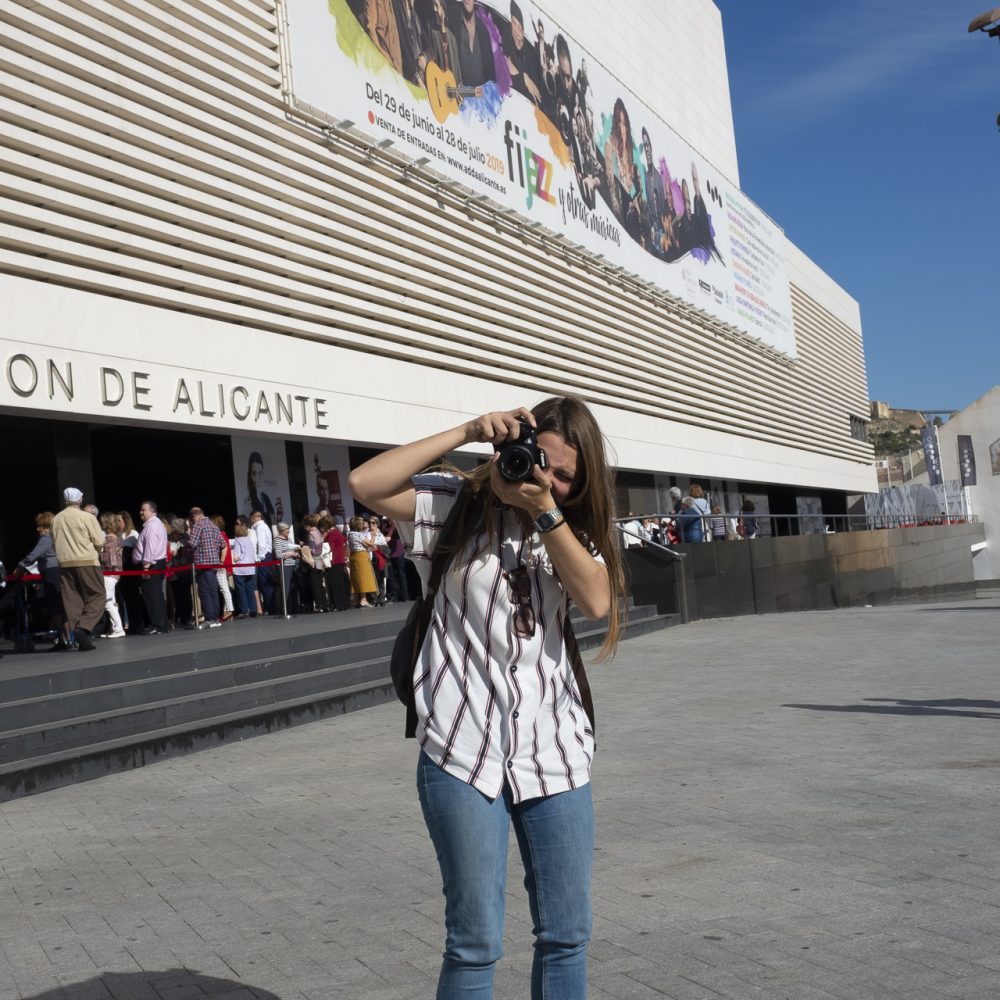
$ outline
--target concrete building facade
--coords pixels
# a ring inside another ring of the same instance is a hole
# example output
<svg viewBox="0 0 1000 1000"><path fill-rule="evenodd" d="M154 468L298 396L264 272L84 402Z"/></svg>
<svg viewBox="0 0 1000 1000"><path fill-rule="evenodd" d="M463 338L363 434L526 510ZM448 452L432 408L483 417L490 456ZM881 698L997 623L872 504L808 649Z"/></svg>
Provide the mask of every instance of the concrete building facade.
<svg viewBox="0 0 1000 1000"><path fill-rule="evenodd" d="M966 487L972 514L984 525L985 544L976 547L973 562L976 581L983 581L1000 579L1000 478L1000 386L995 386L974 402L948 420L938 431L943 476L947 480L962 480L962 458L959 448L959 437L970 437L975 469L975 484Z"/></svg>
<svg viewBox="0 0 1000 1000"><path fill-rule="evenodd" d="M294 75L285 26L295 3L254 0L153 4L135 0L28 3L4 3L0 104L0 431L10 443L8 462L36 469L23 490L2 500L3 548L14 545L10 525L56 503L57 487L72 481L114 506L132 505L153 490L227 512L224 498L242 492L240 462L272 445L279 450L287 514L309 510L320 445L341 448L340 473L370 453L492 409L531 404L549 394L579 393L595 407L622 470L624 493L697 478L729 496L755 488L794 510L797 495L820 496L832 512L846 495L876 489L870 449L856 429L868 418L868 401L859 306L815 263L782 237L794 326L794 353L775 351L703 312L451 186L443 186L395 150L378 149L359 128L327 128L294 112L288 86ZM735 187L739 180L721 15L710 0L633 0L614 13L621 32L609 37L605 3L547 0L545 14L568 29L624 88L642 94L657 116Z"/></svg>

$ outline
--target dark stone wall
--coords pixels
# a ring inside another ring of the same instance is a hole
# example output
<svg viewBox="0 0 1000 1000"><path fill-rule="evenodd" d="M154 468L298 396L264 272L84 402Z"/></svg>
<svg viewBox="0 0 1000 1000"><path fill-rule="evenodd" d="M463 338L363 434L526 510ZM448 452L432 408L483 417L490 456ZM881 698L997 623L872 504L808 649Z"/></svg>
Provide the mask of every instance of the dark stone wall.
<svg viewBox="0 0 1000 1000"><path fill-rule="evenodd" d="M762 538L747 542L719 542L675 546L675 551L686 554L683 570L690 620L773 612L817 610L945 595L975 588L971 546L984 540L984 529L980 523L844 533ZM680 606L680 564L652 547L625 551L634 601L638 604L655 604L661 613L678 613Z"/></svg>

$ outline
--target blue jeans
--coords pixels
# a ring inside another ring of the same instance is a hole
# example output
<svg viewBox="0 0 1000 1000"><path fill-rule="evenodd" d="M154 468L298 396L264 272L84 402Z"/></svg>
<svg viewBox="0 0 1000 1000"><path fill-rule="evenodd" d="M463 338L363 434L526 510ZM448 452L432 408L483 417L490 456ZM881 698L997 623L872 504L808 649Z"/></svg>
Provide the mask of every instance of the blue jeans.
<svg viewBox="0 0 1000 1000"><path fill-rule="evenodd" d="M592 925L590 888L594 842L593 810L590 785L548 797L513 803L506 784L502 795L492 801L470 785L440 769L426 754L420 753L417 770L417 786L425 821L437 854L446 902L446 943L436 1000L476 997L485 1000L492 998L495 966L502 954L508 832L512 823L524 866L535 940L531 984L531 1000L584 1000L586 993L586 951Z"/></svg>
<svg viewBox="0 0 1000 1000"><path fill-rule="evenodd" d="M233 578L235 583L237 607L240 614L256 616L256 574L238 575L234 574Z"/></svg>
<svg viewBox="0 0 1000 1000"><path fill-rule="evenodd" d="M258 567L256 573L256 585L260 592L263 611L265 615L270 613L273 610L271 606L274 589L274 568L270 567ZM261 559L265 560L269 560L273 557L268 553Z"/></svg>
<svg viewBox="0 0 1000 1000"><path fill-rule="evenodd" d="M220 614L219 608L220 598L216 573L214 569L196 571L196 576L198 593L201 603L203 615L206 622L218 621Z"/></svg>

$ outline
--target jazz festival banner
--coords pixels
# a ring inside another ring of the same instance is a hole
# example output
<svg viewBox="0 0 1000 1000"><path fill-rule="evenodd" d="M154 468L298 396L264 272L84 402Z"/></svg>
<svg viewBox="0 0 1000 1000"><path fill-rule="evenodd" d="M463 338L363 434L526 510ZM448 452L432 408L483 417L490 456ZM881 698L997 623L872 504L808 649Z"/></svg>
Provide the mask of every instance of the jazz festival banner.
<svg viewBox="0 0 1000 1000"><path fill-rule="evenodd" d="M386 142L448 177L542 225L792 357L795 345L783 231L533 3L460 0L286 0L293 100L338 121L349 120L377 143Z"/></svg>

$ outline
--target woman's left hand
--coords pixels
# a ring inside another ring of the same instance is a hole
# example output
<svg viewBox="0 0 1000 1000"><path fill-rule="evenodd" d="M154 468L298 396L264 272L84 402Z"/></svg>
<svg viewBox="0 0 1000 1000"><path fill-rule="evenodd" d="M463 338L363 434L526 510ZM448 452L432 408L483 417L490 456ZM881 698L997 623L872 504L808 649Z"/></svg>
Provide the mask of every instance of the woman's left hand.
<svg viewBox="0 0 1000 1000"><path fill-rule="evenodd" d="M533 518L546 511L550 510L556 506L551 490L552 482L551 476L536 465L533 470L534 477L533 481L517 482L507 482L499 472L497 465L498 455L494 455L492 460L491 477L491 487L494 493L502 503L525 511Z"/></svg>

